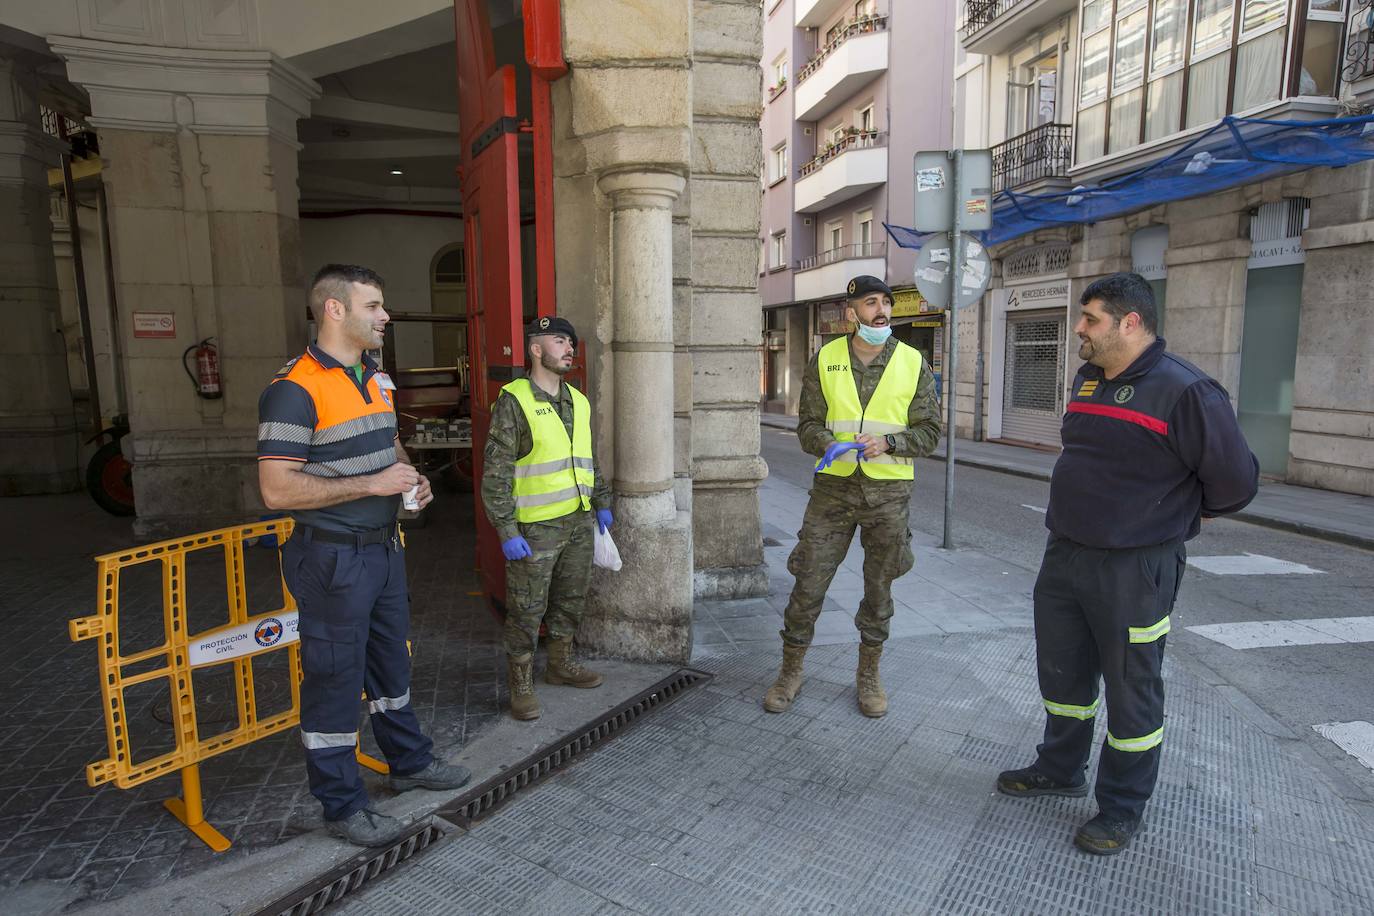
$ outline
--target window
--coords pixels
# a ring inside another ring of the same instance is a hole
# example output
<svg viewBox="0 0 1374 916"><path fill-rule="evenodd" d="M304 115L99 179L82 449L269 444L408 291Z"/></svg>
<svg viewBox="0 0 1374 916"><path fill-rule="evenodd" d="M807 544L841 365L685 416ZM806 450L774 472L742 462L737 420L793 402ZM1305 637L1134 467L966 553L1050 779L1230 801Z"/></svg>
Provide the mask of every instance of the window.
<svg viewBox="0 0 1374 916"><path fill-rule="evenodd" d="M837 123L827 129L827 137L828 141L831 145L838 146L842 144L845 136L845 128L842 123Z"/></svg>
<svg viewBox="0 0 1374 916"><path fill-rule="evenodd" d="M1040 56L1030 61L1013 67L1007 87L1008 135L1015 136L1035 127L1053 122L1056 115L1058 54L1056 50Z"/></svg>
<svg viewBox="0 0 1374 916"><path fill-rule="evenodd" d="M1143 89L1137 88L1128 92L1115 96L1111 101L1110 111L1109 152L1116 152L1131 148L1139 143L1141 110L1143 98Z"/></svg>
<svg viewBox="0 0 1374 916"><path fill-rule="evenodd" d="M860 254L865 255L869 253L872 242L873 220L872 210L864 210L856 213L857 229L857 243L860 247Z"/></svg>
<svg viewBox="0 0 1374 916"><path fill-rule="evenodd" d="M1230 52L1225 52L1193 64L1189 69L1189 78L1186 127L1191 128L1217 120L1226 114L1227 88L1230 60Z"/></svg>
<svg viewBox="0 0 1374 916"><path fill-rule="evenodd" d="M1210 53L1229 47L1231 43L1232 23L1234 0L1195 0L1192 57L1196 59Z"/></svg>
<svg viewBox="0 0 1374 916"><path fill-rule="evenodd" d="M861 131L870 132L875 129L874 108L871 104L858 112L856 120Z"/></svg>
<svg viewBox="0 0 1374 916"><path fill-rule="evenodd" d="M772 84L769 92L776 93L785 87L787 83L789 75L788 70L789 68L788 59L785 53L775 60L772 65Z"/></svg>
<svg viewBox="0 0 1374 916"><path fill-rule="evenodd" d="M771 269L776 270L787 267L786 230L781 230L772 234L771 239Z"/></svg>
<svg viewBox="0 0 1374 916"><path fill-rule="evenodd" d="M786 142L774 148L771 152L770 161L770 184L780 182L787 176L788 160Z"/></svg>
<svg viewBox="0 0 1374 916"><path fill-rule="evenodd" d="M1284 61L1284 49L1287 29L1279 28L1270 31L1239 46L1237 50L1233 111L1242 112L1279 99L1281 95L1281 83Z"/></svg>
<svg viewBox="0 0 1374 916"><path fill-rule="evenodd" d="M1182 112L1182 95L1183 71L1176 71L1150 83L1146 101L1146 119L1144 140L1148 142L1165 137L1179 130Z"/></svg>
<svg viewBox="0 0 1374 916"><path fill-rule="evenodd" d="M1343 0L1309 0L1307 21L1305 25L1299 75L1298 95L1334 97L1337 71L1342 61L1341 30L1345 14ZM1363 41L1367 47L1370 37L1370 15L1368 8L1352 5L1348 34L1350 48Z"/></svg>
<svg viewBox="0 0 1374 916"><path fill-rule="evenodd" d="M1110 42L1110 32L1105 30L1084 40L1083 45L1080 106L1088 106L1106 97Z"/></svg>
<svg viewBox="0 0 1374 916"><path fill-rule="evenodd" d="M1116 31L1116 40L1113 67L1112 86L1114 94L1138 84L1143 79L1145 60L1145 42L1147 11L1143 9L1118 21Z"/></svg>
<svg viewBox="0 0 1374 916"><path fill-rule="evenodd" d="M1077 141L1076 160L1082 162L1097 158L1103 155L1105 150L1106 103L1079 112L1077 126Z"/></svg>
<svg viewBox="0 0 1374 916"><path fill-rule="evenodd" d="M843 241L843 231L842 224L837 221L827 223L825 234L825 239L828 251L834 251L842 247Z"/></svg>
<svg viewBox="0 0 1374 916"><path fill-rule="evenodd" d="M433 272L433 284L438 285L466 285L466 266L464 249L460 246L448 250L441 255L435 264Z"/></svg>
<svg viewBox="0 0 1374 916"><path fill-rule="evenodd" d="M1152 77L1183 63L1186 26L1187 0L1156 0L1151 41L1151 54L1150 67Z"/></svg>
<svg viewBox="0 0 1374 916"><path fill-rule="evenodd" d="M862 19L876 15L876 0L856 0L853 9L855 19Z"/></svg>
<svg viewBox="0 0 1374 916"><path fill-rule="evenodd" d="M1082 10L1082 34L1088 35L1109 24L1110 20L1110 0L1085 0Z"/></svg>
<svg viewBox="0 0 1374 916"><path fill-rule="evenodd" d="M1288 0L1245 0L1241 22L1241 35L1247 36L1285 21Z"/></svg>

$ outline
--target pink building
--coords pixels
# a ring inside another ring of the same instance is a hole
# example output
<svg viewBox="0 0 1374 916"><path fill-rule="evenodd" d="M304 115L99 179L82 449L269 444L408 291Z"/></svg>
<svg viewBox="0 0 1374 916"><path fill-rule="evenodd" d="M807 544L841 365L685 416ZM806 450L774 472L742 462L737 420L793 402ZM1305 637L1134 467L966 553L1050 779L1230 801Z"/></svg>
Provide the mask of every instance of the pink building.
<svg viewBox="0 0 1374 916"><path fill-rule="evenodd" d="M802 372L810 356L829 339L848 330L844 320L844 290L850 278L863 273L881 277L894 289L898 337L922 350L938 373L943 358L943 314L922 301L914 286L915 251L897 248L882 224L911 225L913 201L912 160L916 150L948 148L951 140L955 4L946 0L764 0L764 111L761 121L764 162L759 286L765 311L763 397L765 410L796 414Z"/></svg>

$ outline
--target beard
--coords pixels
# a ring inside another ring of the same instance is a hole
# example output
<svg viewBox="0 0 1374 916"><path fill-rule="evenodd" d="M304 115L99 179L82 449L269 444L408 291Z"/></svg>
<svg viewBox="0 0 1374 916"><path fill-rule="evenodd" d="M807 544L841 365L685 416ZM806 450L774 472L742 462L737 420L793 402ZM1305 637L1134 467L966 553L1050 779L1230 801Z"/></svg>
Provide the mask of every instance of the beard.
<svg viewBox="0 0 1374 916"><path fill-rule="evenodd" d="M1080 339L1079 358L1095 365L1104 366L1103 360L1110 360L1113 354L1121 349L1121 342L1118 333L1112 333L1096 341Z"/></svg>
<svg viewBox="0 0 1374 916"><path fill-rule="evenodd" d="M558 359L546 354L541 354L540 359L541 366L545 369L561 376L567 374L572 368L571 364L565 364L562 359Z"/></svg>

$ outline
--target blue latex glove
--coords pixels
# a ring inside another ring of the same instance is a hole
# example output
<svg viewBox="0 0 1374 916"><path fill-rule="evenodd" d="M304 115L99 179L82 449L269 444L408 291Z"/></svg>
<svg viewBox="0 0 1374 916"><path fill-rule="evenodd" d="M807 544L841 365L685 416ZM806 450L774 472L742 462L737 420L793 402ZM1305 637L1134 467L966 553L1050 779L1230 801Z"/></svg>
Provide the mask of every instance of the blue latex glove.
<svg viewBox="0 0 1374 916"><path fill-rule="evenodd" d="M507 560L515 561L532 556L532 551L528 543L523 536L518 535L502 543L502 551Z"/></svg>
<svg viewBox="0 0 1374 916"><path fill-rule="evenodd" d="M829 467L838 457L848 451L858 451L862 460L862 453L865 447L862 443L854 442L835 442L828 446L823 456L814 469L818 472Z"/></svg>
<svg viewBox="0 0 1374 916"><path fill-rule="evenodd" d="M613 517L611 509L599 509L595 511L596 519L600 532L604 534L609 530L613 523Z"/></svg>

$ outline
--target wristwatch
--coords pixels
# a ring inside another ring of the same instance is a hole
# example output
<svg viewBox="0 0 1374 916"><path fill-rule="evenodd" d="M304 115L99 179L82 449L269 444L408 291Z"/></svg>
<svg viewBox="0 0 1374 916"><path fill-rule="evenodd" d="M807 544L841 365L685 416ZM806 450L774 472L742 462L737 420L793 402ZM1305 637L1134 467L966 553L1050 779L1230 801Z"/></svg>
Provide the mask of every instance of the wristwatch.
<svg viewBox="0 0 1374 916"><path fill-rule="evenodd" d="M895 451L897 444L897 440L893 434L886 434L884 438L887 444L889 453Z"/></svg>

